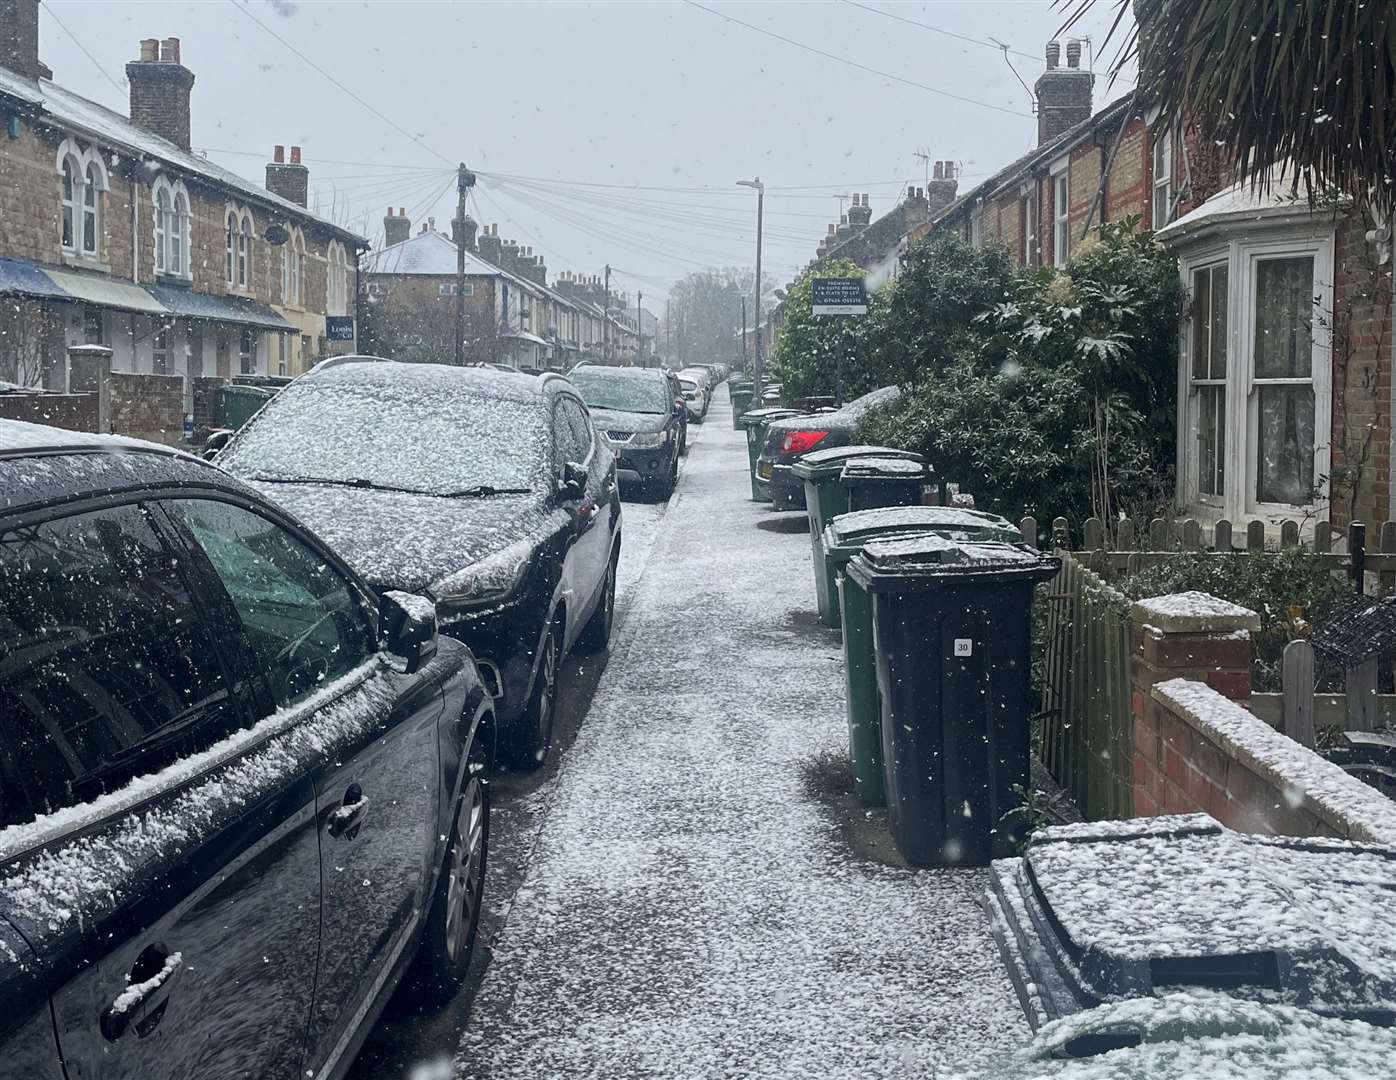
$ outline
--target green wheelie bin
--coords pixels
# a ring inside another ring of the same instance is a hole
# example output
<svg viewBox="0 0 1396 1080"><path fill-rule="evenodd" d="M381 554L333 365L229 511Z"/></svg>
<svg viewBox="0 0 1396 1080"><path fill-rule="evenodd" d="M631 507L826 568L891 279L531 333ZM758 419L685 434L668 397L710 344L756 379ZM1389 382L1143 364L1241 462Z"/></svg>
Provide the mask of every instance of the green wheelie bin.
<svg viewBox="0 0 1396 1080"><path fill-rule="evenodd" d="M915 507L886 507L854 512L835 518L822 537L825 567L824 586L831 598L835 626L841 621L850 753L857 797L867 806L885 806L881 734L881 699L878 691L870 599L865 591L843 572L849 562L870 541L932 532L953 540L993 540L1009 542L1021 539L1017 530L1004 517L952 507L919 506Z"/></svg>
<svg viewBox="0 0 1396 1080"><path fill-rule="evenodd" d="M844 467L851 460L868 457L897 458L920 462L923 457L913 452L866 444L855 444L808 451L791 464L791 474L803 481L812 547L812 556L817 585L816 592L820 599L820 611L823 616L826 604L819 591L818 583L822 569L822 534L835 517L849 511L846 492L839 481ZM837 626L837 618L828 625Z"/></svg>
<svg viewBox="0 0 1396 1080"><path fill-rule="evenodd" d="M930 476L929 470L919 456L910 458L882 455L855 458L847 462L841 472L839 483L845 494L847 512L886 506L914 506L922 503L924 488Z"/></svg>
<svg viewBox="0 0 1396 1080"><path fill-rule="evenodd" d="M733 430L741 430L741 418L750 406L754 395L753 385L750 381L729 382L729 394L732 410L732 424Z"/></svg>
<svg viewBox="0 0 1396 1080"><path fill-rule="evenodd" d="M870 596L881 716L883 769L891 834L898 849L912 865L980 865L1012 853L1024 825L1009 822L1029 782L1031 613L1034 585L1058 574L1061 561L1022 544L957 542L932 533L870 541L848 564L846 578Z"/></svg>
<svg viewBox="0 0 1396 1080"><path fill-rule="evenodd" d="M757 475L757 462L763 446L767 427L774 421L803 414L798 410L781 407L769 407L750 410L743 415L741 422L746 431L748 450L752 500L759 502L770 502L771 498L761 483Z"/></svg>

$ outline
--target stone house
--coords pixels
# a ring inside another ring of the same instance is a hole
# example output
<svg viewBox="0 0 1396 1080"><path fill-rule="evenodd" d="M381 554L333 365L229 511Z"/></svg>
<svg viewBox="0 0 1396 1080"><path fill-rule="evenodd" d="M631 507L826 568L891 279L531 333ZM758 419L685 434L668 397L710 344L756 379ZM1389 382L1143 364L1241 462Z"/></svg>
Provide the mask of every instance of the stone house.
<svg viewBox="0 0 1396 1080"><path fill-rule="evenodd" d="M6 353L0 353L0 380L67 388L66 346L98 344L110 347L113 371L184 377L186 412L191 412L194 379L249 374L298 374L324 354L353 349L354 265L367 240L308 211L308 170L297 147L275 150L264 188L190 151L191 70L182 64L179 39L143 40L125 71L131 88L129 118L62 88L39 58L37 0L0 0L0 235L0 293L15 301L5 305L6 319L27 325L8 328Z"/></svg>
<svg viewBox="0 0 1396 1080"><path fill-rule="evenodd" d="M1047 46L1045 69L1037 81L1038 146L966 193L933 218L928 230L953 229L975 244L1001 243L1020 265L1061 266L1099 224L1133 217L1177 255L1191 305L1182 329L1178 371L1177 502L1181 511L1202 520L1263 521L1275 532L1280 521L1381 522L1396 515L1396 480L1391 473L1393 308L1389 257L1368 241L1369 224L1344 203L1312 204L1280 183L1267 196L1225 185L1226 163L1218 146L1202 136L1196 118L1159 117L1144 86L1096 113L1092 111L1093 76L1080 66L1081 43L1068 41L1064 68L1058 43Z"/></svg>

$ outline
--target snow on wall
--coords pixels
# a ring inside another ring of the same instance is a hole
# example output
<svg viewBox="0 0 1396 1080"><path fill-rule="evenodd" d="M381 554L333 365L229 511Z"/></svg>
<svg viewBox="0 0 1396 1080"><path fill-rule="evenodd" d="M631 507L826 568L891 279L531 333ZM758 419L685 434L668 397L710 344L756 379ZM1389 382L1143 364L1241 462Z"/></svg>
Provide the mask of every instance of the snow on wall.
<svg viewBox="0 0 1396 1080"><path fill-rule="evenodd" d="M1156 684L1151 691L1155 700L1185 720L1283 794L1290 806L1307 808L1349 839L1396 844L1396 804L1368 785L1274 729L1253 714L1205 684L1187 679L1173 679Z"/></svg>

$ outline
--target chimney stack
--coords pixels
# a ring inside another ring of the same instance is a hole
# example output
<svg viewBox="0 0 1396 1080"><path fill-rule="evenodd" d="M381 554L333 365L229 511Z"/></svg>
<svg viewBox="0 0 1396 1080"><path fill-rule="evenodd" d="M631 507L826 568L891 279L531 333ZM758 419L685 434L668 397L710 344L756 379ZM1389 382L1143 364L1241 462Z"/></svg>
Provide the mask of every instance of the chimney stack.
<svg viewBox="0 0 1396 1080"><path fill-rule="evenodd" d="M467 250L472 251L476 250L476 239L479 225L467 214L463 220L459 218L452 218L452 239L458 246L463 244Z"/></svg>
<svg viewBox="0 0 1396 1080"><path fill-rule="evenodd" d="M411 235L411 223L405 212L405 208L400 208L395 216L390 205L383 221L385 236L384 246L389 247L409 239Z"/></svg>
<svg viewBox="0 0 1396 1080"><path fill-rule="evenodd" d="M24 77L36 79L52 79L52 71L40 61L38 52L39 38L39 0L0 0L0 65Z"/></svg>
<svg viewBox="0 0 1396 1080"><path fill-rule="evenodd" d="M954 161L938 161L933 164L932 178L924 192L928 216L932 217L951 204L956 197L958 184L956 176L956 167Z"/></svg>
<svg viewBox="0 0 1396 1080"><path fill-rule="evenodd" d="M285 147L277 144L274 148L273 161L266 166L266 188L273 193L289 201L304 207L308 207L308 170L301 162L301 148L297 146L291 147L291 159L289 165L285 160Z"/></svg>
<svg viewBox="0 0 1396 1080"><path fill-rule="evenodd" d="M501 244L497 232L497 223L492 223L478 239L478 249L480 255L495 266L502 266Z"/></svg>
<svg viewBox="0 0 1396 1080"><path fill-rule="evenodd" d="M1038 146L1042 145L1091 116L1094 76L1080 67L1081 55L1081 40L1070 40L1067 44L1067 68L1060 67L1060 43L1049 42L1046 52L1046 70L1039 77L1034 88L1037 101L1038 131Z"/></svg>
<svg viewBox="0 0 1396 1080"><path fill-rule="evenodd" d="M130 89L130 119L138 126L176 145L187 152L190 148L190 92L195 80L194 74L182 65L180 57L180 42L178 38L168 38L161 41L146 38L140 42L140 58L125 65Z"/></svg>
<svg viewBox="0 0 1396 1080"><path fill-rule="evenodd" d="M869 203L869 197L867 193L854 193L852 203L848 215L848 222L854 231L859 231L868 226L871 221L872 215Z"/></svg>

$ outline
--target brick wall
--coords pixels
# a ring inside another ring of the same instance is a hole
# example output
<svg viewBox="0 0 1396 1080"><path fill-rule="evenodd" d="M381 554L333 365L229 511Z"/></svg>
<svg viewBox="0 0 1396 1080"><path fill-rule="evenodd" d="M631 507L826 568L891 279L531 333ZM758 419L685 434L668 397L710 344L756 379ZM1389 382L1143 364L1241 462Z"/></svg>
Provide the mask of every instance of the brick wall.
<svg viewBox="0 0 1396 1080"><path fill-rule="evenodd" d="M1144 121L1136 119L1126 126L1124 136L1115 154L1110 170L1106 202L1106 221L1118 221L1134 214L1144 215L1146 211L1146 135Z"/></svg>
<svg viewBox="0 0 1396 1080"><path fill-rule="evenodd" d="M111 429L114 433L177 446L183 442L184 393L182 377L177 375L148 375L114 372L111 376Z"/></svg>
<svg viewBox="0 0 1396 1080"><path fill-rule="evenodd" d="M228 380L214 376L195 378L192 386L194 438L196 442L201 440L208 432L217 426L217 408L220 388L227 384Z"/></svg>
<svg viewBox="0 0 1396 1080"><path fill-rule="evenodd" d="M2 394L0 398L0 418L48 425L74 431L96 432L98 424L98 410L96 394Z"/></svg>
<svg viewBox="0 0 1396 1080"><path fill-rule="evenodd" d="M1351 520L1382 521L1394 515L1389 500L1391 420L1392 332L1392 267L1377 267L1374 249L1365 241L1365 223L1355 214L1348 214L1336 230L1332 365L1332 500L1328 516L1333 525L1343 529Z"/></svg>
<svg viewBox="0 0 1396 1080"><path fill-rule="evenodd" d="M1269 835L1326 836L1396 843L1396 803L1267 725L1243 706L1250 693L1251 633L1259 619L1248 610L1196 593L1141 601L1132 610L1133 658L1131 669L1135 817L1204 812L1235 830Z"/></svg>

